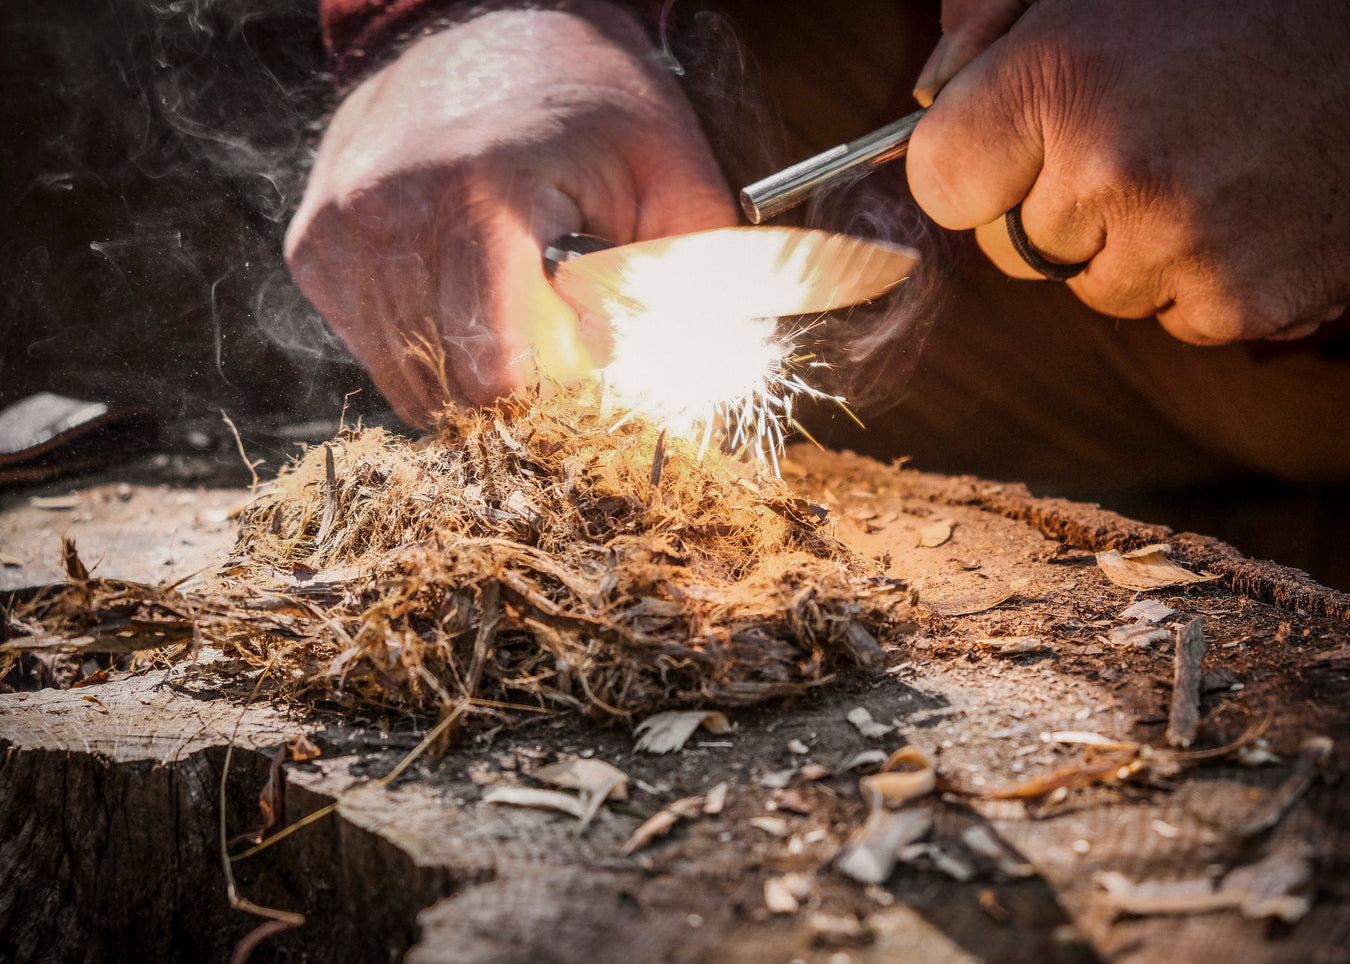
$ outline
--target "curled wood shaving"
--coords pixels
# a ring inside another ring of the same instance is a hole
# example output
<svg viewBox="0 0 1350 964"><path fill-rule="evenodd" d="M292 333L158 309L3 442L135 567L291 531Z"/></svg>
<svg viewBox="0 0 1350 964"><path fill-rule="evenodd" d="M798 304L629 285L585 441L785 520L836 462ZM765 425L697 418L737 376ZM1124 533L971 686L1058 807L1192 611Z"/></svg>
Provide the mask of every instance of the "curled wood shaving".
<svg viewBox="0 0 1350 964"><path fill-rule="evenodd" d="M1096 559L1099 567L1109 580L1124 587L1137 590L1148 590L1172 586L1214 581L1219 576L1193 573L1172 562L1166 555L1172 550L1169 545L1155 544L1122 554L1118 549L1096 553Z"/></svg>

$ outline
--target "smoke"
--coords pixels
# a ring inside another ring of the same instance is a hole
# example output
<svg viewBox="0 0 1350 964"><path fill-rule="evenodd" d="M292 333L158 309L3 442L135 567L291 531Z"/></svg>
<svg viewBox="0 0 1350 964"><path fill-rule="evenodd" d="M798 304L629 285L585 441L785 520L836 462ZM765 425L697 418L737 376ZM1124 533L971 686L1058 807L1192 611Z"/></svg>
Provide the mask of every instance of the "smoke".
<svg viewBox="0 0 1350 964"><path fill-rule="evenodd" d="M45 389L105 399L153 403L160 411L211 410L220 405L267 415L340 408L342 393L355 386L353 364L280 268L283 229L299 199L329 98L314 0L50 0L41 4L7 4L0 12L0 121L9 134L0 140L0 196L10 217L0 239L0 255L11 268L0 284L0 402Z"/></svg>
<svg viewBox="0 0 1350 964"><path fill-rule="evenodd" d="M908 194L901 164L892 161L892 166L840 184L810 200L805 221L810 226L912 247L920 257L910 276L888 295L872 303L839 312L821 330L822 341L813 347L831 364L825 387L833 393L844 395L855 411L876 416L902 402L908 382L919 362L925 342L947 299L945 286L952 255L950 238L932 223Z"/></svg>

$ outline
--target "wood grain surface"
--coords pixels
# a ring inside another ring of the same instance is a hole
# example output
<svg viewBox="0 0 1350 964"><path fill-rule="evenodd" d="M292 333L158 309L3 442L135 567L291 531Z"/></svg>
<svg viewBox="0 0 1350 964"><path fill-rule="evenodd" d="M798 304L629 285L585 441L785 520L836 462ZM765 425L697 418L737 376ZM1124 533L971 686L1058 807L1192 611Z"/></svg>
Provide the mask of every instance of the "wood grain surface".
<svg viewBox="0 0 1350 964"><path fill-rule="evenodd" d="M175 667L83 689L0 694L0 958L19 960L220 960L259 920L228 908L219 858L219 790L226 746L236 746L224 796L232 852L262 823L257 804L275 749L303 731L324 751L317 760L284 765L286 821L338 800L337 811L234 866L249 899L307 915L307 925L263 942L253 960L336 960L624 962L671 961L1343 961L1350 938L1350 784L1335 781L1350 714L1350 642L1340 597L1287 570L1074 503L1036 500L1013 487L916 473L843 454L797 448L786 466L801 494L825 504L838 534L916 584L927 613L920 625L887 641L884 671L838 680L798 700L734 712L731 735L696 734L679 754L638 753L632 732L570 715L522 718L417 764L389 787L373 786L420 740L428 721L310 714L240 698L250 680L230 663ZM1162 747L1171 702L1172 644L1123 648L1108 640L1125 607L1146 596L1173 608L1168 628L1203 616L1207 643L1196 749L1223 745L1262 720L1275 762L1251 769L1228 759L1031 803L940 795L918 801L934 822L926 843L952 860L915 855L878 887L863 887L834 870L831 861L866 813L847 762L860 752L912 745L930 755L947 785L972 792L1009 787L1084 758L1082 747L1053 742L1047 735L1068 730ZM1309 913L1293 923L1248 919L1234 909L1179 915L1122 915L1098 880L1109 871L1135 882L1214 878L1285 854L1311 867L1315 896ZM629 805L604 810L584 833L567 815L484 804L483 793L568 753L604 759L630 774ZM1231 566L1220 581L1137 594L1107 581L1092 553L1161 539L1175 544L1174 561L1193 570ZM645 814L725 782L730 788L723 812L682 822L667 836L625 858L620 849ZM1277 798L1309 736L1337 743L1308 786L1255 835L1238 832ZM808 875L809 895L794 914L769 913L764 882L790 872ZM845 717L859 706L892 731L870 739ZM997 861L970 846L985 831L1003 848ZM1038 642L1005 655L987 641L1017 637ZM934 547L923 533L948 524L951 536ZM137 543L156 544L150 516Z"/></svg>

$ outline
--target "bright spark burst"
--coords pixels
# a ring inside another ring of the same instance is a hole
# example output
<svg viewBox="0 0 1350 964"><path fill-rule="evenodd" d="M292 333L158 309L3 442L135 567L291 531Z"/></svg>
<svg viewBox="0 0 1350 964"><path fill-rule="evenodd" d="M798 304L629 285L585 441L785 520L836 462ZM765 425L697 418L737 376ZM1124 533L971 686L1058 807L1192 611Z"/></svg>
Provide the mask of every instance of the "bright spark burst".
<svg viewBox="0 0 1350 964"><path fill-rule="evenodd" d="M815 389L803 377L807 370L825 366L813 356L798 354L798 340L806 328L788 336L778 333L777 319L748 317L729 306L711 313L705 307L692 315L669 308L631 313L619 311L611 318L614 346L613 361L602 370L607 402L652 418L672 433L700 441L700 459L715 440L725 439L734 451L750 453L773 465L775 472L790 426L808 435L794 416L794 401L801 396L844 403L844 398ZM653 298L658 306L671 303Z"/></svg>

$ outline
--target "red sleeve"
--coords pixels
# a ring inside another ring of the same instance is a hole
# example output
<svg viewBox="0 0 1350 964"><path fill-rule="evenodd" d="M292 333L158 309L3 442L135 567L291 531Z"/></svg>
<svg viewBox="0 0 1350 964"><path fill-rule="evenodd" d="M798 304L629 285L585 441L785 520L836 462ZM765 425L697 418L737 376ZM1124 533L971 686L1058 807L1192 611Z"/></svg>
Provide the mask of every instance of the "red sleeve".
<svg viewBox="0 0 1350 964"><path fill-rule="evenodd" d="M339 88L346 88L383 59L393 47L408 39L420 28L434 30L449 25L449 16L456 7L463 16L472 16L475 8L485 6L466 0L319 0L320 23L329 67ZM664 0L616 0L621 5L627 7L651 27L655 27L662 15ZM446 15L445 23L438 20Z"/></svg>
<svg viewBox="0 0 1350 964"><path fill-rule="evenodd" d="M339 87L344 87L359 77L370 64L377 62L385 51L411 29L454 4L458 0L318 0L323 39L329 67Z"/></svg>

